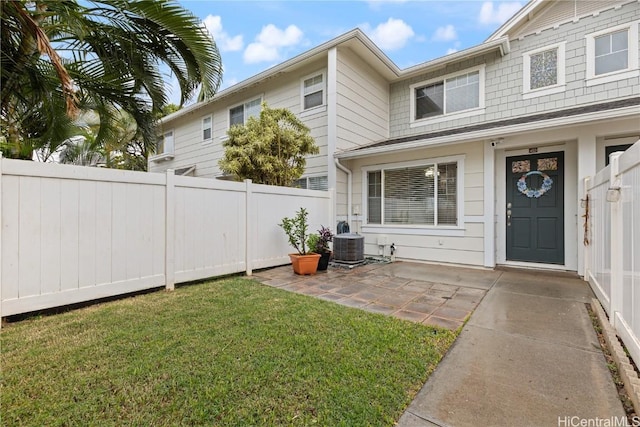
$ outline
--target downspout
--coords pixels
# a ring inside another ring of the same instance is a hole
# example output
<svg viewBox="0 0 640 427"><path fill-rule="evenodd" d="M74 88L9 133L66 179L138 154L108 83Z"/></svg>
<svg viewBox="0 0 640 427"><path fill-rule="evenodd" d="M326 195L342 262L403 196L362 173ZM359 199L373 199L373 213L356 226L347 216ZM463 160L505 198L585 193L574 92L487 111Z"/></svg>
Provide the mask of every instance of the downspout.
<svg viewBox="0 0 640 427"><path fill-rule="evenodd" d="M347 210L348 208L347 216L347 221L350 227L353 227L352 220L352 171L347 168L340 163L338 158L334 158L335 164L338 168L347 174Z"/></svg>

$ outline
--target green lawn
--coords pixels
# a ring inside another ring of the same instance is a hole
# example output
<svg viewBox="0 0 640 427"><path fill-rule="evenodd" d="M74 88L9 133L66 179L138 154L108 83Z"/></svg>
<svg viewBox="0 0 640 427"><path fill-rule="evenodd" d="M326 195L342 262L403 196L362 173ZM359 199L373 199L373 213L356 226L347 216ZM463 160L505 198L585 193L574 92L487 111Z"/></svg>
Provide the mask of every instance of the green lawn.
<svg viewBox="0 0 640 427"><path fill-rule="evenodd" d="M152 426L197 425L323 425L393 425L455 339L454 333L407 322L268 287L244 278L232 278L179 288L172 292L157 292L93 306L61 314L30 319L6 325L1 332L0 425L62 426L79 425L129 425Z"/></svg>

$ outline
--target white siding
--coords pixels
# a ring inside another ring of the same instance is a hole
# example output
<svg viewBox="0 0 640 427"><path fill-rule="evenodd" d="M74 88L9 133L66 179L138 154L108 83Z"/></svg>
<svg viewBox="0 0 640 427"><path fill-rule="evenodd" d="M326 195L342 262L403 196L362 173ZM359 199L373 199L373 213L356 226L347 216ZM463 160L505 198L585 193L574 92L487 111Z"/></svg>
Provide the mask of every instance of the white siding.
<svg viewBox="0 0 640 427"><path fill-rule="evenodd" d="M530 34L557 24L561 22L565 22L590 14L594 13L621 3L628 2L627 0L582 0L566 1L567 0L553 3L548 7L543 10L532 20L528 22L518 29L512 36L514 39L524 35Z"/></svg>
<svg viewBox="0 0 640 427"><path fill-rule="evenodd" d="M337 81L337 114L336 145L337 150L350 149L387 138L389 134L389 84L383 77L373 71L371 67L366 63L350 49L340 48L338 52Z"/></svg>
<svg viewBox="0 0 640 427"><path fill-rule="evenodd" d="M228 129L229 108L261 96L271 108L286 108L297 114L310 129L311 133L320 149L320 154L308 157L306 174L327 174L327 127L326 108L319 108L311 113L301 111L301 79L315 72L326 71L326 60L321 60L297 70L274 78L259 85L221 99L163 125L164 130L174 129L175 156L173 160L157 162L150 161L149 172L163 172L170 168L175 169L196 166L194 176L210 178L222 175L217 163L224 155L223 143ZM202 144L201 118L213 114L212 141Z"/></svg>
<svg viewBox="0 0 640 427"><path fill-rule="evenodd" d="M350 230L361 232L365 237L365 252L370 255L381 255L377 240L380 235L386 236L389 244L394 243L397 249L397 256L402 259L465 264L482 266L484 262L484 211L483 182L484 178L483 161L483 143L479 141L470 143L416 150L408 152L387 154L363 159L350 161L349 165L353 171L354 188L353 205L359 205L362 213L366 202L363 198L362 168L367 166L434 158L460 155L464 154L464 214L464 229L456 233L451 233L436 231L415 232L408 234L385 231L377 232L367 230L363 231L363 217L355 217Z"/></svg>

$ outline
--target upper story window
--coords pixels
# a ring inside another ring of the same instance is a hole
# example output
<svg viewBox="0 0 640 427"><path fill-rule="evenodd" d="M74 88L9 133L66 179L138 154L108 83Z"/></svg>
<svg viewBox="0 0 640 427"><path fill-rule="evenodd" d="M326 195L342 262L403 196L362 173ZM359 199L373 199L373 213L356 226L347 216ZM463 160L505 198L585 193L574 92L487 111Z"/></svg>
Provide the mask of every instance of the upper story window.
<svg viewBox="0 0 640 427"><path fill-rule="evenodd" d="M301 90L303 110L306 110L321 106L325 104L325 80L324 73L319 73L307 77L302 80L302 86Z"/></svg>
<svg viewBox="0 0 640 427"><path fill-rule="evenodd" d="M212 116L210 115L205 117L202 120L202 138L203 142L211 141L212 137Z"/></svg>
<svg viewBox="0 0 640 427"><path fill-rule="evenodd" d="M419 83L410 86L411 94L411 123L417 125L422 121L428 120L429 122L452 119L481 113L484 106L484 65L461 73L449 75L442 78Z"/></svg>
<svg viewBox="0 0 640 427"><path fill-rule="evenodd" d="M156 147L156 154L160 155L165 154L172 154L174 151L174 135L173 130L170 130L161 135L158 139Z"/></svg>
<svg viewBox="0 0 640 427"><path fill-rule="evenodd" d="M590 34L586 36L587 72L587 86L595 85L639 76L638 63L638 21L636 21Z"/></svg>
<svg viewBox="0 0 640 427"><path fill-rule="evenodd" d="M243 125L249 117L255 117L259 116L261 109L261 96L250 101L244 103L240 105L234 107L229 110L229 123L230 127L237 124Z"/></svg>
<svg viewBox="0 0 640 427"><path fill-rule="evenodd" d="M388 165L382 168L372 168L365 171L366 187L367 224L390 225L459 226L461 221L462 191L462 183L461 178L463 169L461 157L412 162L410 163Z"/></svg>
<svg viewBox="0 0 640 427"><path fill-rule="evenodd" d="M565 90L565 47L566 43L562 42L554 45L548 46L528 52L523 55L523 99L561 92Z"/></svg>

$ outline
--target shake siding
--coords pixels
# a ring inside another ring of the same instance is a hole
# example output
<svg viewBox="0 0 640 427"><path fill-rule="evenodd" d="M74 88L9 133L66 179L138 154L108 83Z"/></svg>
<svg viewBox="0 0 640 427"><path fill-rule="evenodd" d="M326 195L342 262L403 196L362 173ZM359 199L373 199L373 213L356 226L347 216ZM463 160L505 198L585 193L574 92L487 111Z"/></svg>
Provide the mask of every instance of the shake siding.
<svg viewBox="0 0 640 427"><path fill-rule="evenodd" d="M336 148L340 150L353 148L383 139L388 137L389 104L388 83L351 50L342 48L338 52L337 79L337 111Z"/></svg>
<svg viewBox="0 0 640 427"><path fill-rule="evenodd" d="M260 96L273 108L287 108L300 117L301 110L300 95L301 79L315 72L326 69L326 61L319 61L293 73L289 73L214 103L164 125L164 130L174 129L174 159L170 161L150 162L149 172L163 172L168 168L176 169L196 165L195 176L212 178L222 175L217 163L224 155L223 138L227 134L229 108ZM327 126L326 109L319 109L316 113L303 115L301 119L310 129L311 133L320 149L320 155L308 157L306 175L327 174ZM203 117L213 113L212 140L203 145L201 122Z"/></svg>
<svg viewBox="0 0 640 427"><path fill-rule="evenodd" d="M372 255L380 255L376 239L381 235L387 236L388 243L394 243L398 249L397 256L405 259L428 260L438 262L456 263L476 265L484 265L484 224L478 219L472 219L479 222L465 222L462 236L430 235L428 230L425 234L394 234L392 226L388 226L385 231L377 231L373 228L367 228L363 232L364 217L358 217L351 225L352 230L361 231L365 237L365 253ZM427 160L439 157L453 156L464 154L464 217L479 217L483 215L483 203L484 199L483 186L484 173L483 168L483 143L477 142L444 146L417 150L403 153L391 153L364 159L352 160L347 164L353 172L354 189L353 204L359 205L363 214L366 206L362 191L367 188L363 180L362 168L372 165L381 165L423 159Z"/></svg>
<svg viewBox="0 0 640 427"><path fill-rule="evenodd" d="M586 72L586 44L585 35L636 20L640 19L640 2L624 4L620 10L609 9L595 16L586 16L575 22L568 22L519 39L511 39L511 52L503 57L489 55L449 67L438 73L431 73L392 84L390 97L391 102L390 125L391 137L398 137L492 121L551 111L615 99L640 95L640 87L637 83L637 78L616 81L587 87L585 82ZM409 112L410 104L409 85L466 69L482 63L486 64L485 75L485 114L458 120L447 121L411 128ZM523 100L523 54L534 49L558 43L566 40L566 59L565 64L566 86L565 92Z"/></svg>
<svg viewBox="0 0 640 427"><path fill-rule="evenodd" d="M516 38L527 34L534 33L539 30L552 26L557 25L557 23L566 22L585 15L590 14L621 3L627 2L630 0L598 0L594 1L586 0L575 1L562 1L554 3L541 12L531 21L519 28L512 38Z"/></svg>

